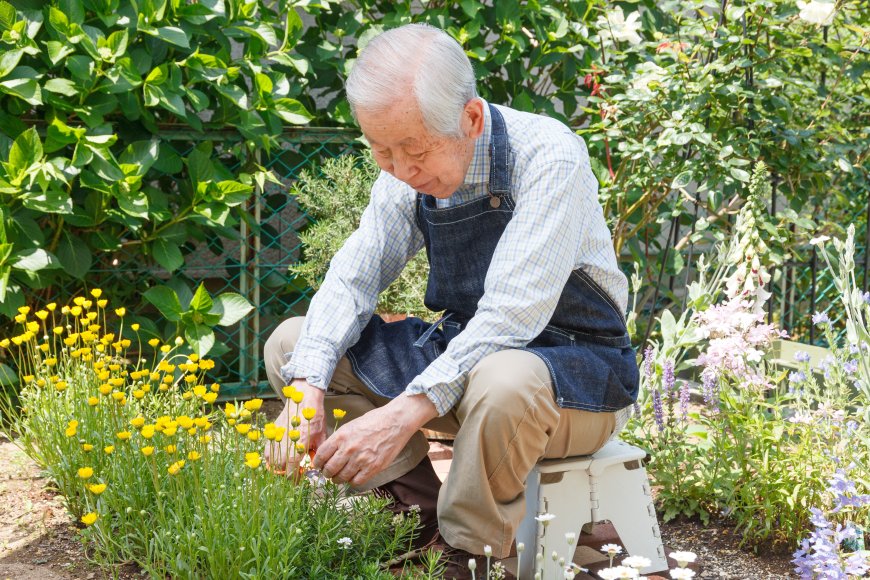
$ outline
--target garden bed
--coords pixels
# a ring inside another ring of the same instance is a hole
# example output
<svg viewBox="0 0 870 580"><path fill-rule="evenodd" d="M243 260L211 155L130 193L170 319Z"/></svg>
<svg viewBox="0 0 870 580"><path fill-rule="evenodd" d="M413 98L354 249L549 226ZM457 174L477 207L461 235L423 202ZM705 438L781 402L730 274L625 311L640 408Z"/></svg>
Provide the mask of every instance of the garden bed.
<svg viewBox="0 0 870 580"><path fill-rule="evenodd" d="M87 561L75 525L64 509L62 498L51 491L49 483L42 475L37 465L8 440L0 443L0 464L4 465L0 477L0 578L52 580L92 580L109 576ZM697 552L702 563L701 578L722 579L776 579L790 577L790 555L783 553L766 553L756 556L738 547L739 540L726 525L715 523L705 527L694 521L678 520L661 525L663 537L668 547L677 550L689 550ZM139 578L138 570L123 566L119 571L120 580Z"/></svg>

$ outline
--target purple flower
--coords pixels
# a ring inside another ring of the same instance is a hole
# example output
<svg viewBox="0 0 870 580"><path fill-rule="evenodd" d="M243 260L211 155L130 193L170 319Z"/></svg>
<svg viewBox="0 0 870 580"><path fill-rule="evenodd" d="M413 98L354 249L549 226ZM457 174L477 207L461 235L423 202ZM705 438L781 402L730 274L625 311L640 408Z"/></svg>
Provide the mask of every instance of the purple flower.
<svg viewBox="0 0 870 580"><path fill-rule="evenodd" d="M849 375L854 374L858 369L858 361L854 359L847 361L843 364L843 370Z"/></svg>
<svg viewBox="0 0 870 580"><path fill-rule="evenodd" d="M829 317L828 317L827 313L821 312L823 313L817 312L812 316L812 323L815 325L822 324L831 322Z"/></svg>
<svg viewBox="0 0 870 580"><path fill-rule="evenodd" d="M702 374L702 385L704 400L708 406L713 407L716 402L716 397L717 395L716 388L718 384L718 377L715 371L707 367Z"/></svg>
<svg viewBox="0 0 870 580"><path fill-rule="evenodd" d="M810 361L810 356L808 352L802 351L797 351L794 355L795 361L803 363Z"/></svg>
<svg viewBox="0 0 870 580"><path fill-rule="evenodd" d="M674 371L674 366L672 362L668 360L664 363L662 373L662 378L664 391L669 395L670 395L674 387L676 381Z"/></svg>
<svg viewBox="0 0 870 580"><path fill-rule="evenodd" d="M656 424L661 431L664 427L664 416L662 402L660 394L657 389L652 391L653 405L654 415Z"/></svg>
<svg viewBox="0 0 870 580"><path fill-rule="evenodd" d="M794 371L789 374L788 379L790 383L798 383L802 382L806 380L806 374L802 371Z"/></svg>
<svg viewBox="0 0 870 580"><path fill-rule="evenodd" d="M688 419L688 409L690 397L689 385L687 381L683 381L680 387L679 396L679 408L682 419L685 421Z"/></svg>
<svg viewBox="0 0 870 580"><path fill-rule="evenodd" d="M654 353L652 347L648 346L644 352L644 371L645 375L648 379L653 377L654 369Z"/></svg>
<svg viewBox="0 0 870 580"><path fill-rule="evenodd" d="M860 347L856 344L850 344L849 346L849 350L850 354L856 354L860 352Z"/></svg>
<svg viewBox="0 0 870 580"><path fill-rule="evenodd" d="M870 560L861 554L859 553L854 553L848 557L846 563L846 568L845 573L859 577L860 577L870 571Z"/></svg>
<svg viewBox="0 0 870 580"><path fill-rule="evenodd" d="M868 304L870 304L870 292L866 292L862 294L863 301Z"/></svg>

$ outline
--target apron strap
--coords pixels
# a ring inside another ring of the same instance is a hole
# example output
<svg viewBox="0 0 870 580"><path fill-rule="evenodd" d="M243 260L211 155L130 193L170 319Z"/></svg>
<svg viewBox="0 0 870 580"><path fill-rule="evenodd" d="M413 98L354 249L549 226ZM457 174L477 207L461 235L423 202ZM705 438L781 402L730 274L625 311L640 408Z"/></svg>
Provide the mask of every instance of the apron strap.
<svg viewBox="0 0 870 580"><path fill-rule="evenodd" d="M438 327L446 320L452 316L452 312L442 316L442 317L428 328L423 334L414 344L414 346L420 348L424 347L426 343L431 336Z"/></svg>

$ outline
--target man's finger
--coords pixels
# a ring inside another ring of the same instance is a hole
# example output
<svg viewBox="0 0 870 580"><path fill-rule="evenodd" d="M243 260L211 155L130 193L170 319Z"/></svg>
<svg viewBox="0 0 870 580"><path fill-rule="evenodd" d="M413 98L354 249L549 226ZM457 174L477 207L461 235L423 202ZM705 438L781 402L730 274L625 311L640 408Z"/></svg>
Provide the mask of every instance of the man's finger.
<svg viewBox="0 0 870 580"><path fill-rule="evenodd" d="M333 436L320 443L317 447L315 456L313 460L314 467L323 471L325 466L336 452L336 445Z"/></svg>

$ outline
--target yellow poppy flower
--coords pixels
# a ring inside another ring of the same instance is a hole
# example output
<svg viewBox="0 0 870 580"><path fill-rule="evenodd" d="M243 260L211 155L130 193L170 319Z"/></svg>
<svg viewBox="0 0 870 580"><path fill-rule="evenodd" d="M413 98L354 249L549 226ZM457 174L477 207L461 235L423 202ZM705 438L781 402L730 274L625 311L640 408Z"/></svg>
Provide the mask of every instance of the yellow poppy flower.
<svg viewBox="0 0 870 580"><path fill-rule="evenodd" d="M92 451L94 447L92 444L85 443L81 445L84 452L88 452Z"/></svg>
<svg viewBox="0 0 870 580"><path fill-rule="evenodd" d="M334 409L333 411L333 415L336 420L339 420L344 418L346 414L346 411L339 409Z"/></svg>
<svg viewBox="0 0 870 580"><path fill-rule="evenodd" d="M291 395L291 399L294 403L299 404L303 401L304 397L304 393L301 393L303 392L297 390L296 392Z"/></svg>
<svg viewBox="0 0 870 580"><path fill-rule="evenodd" d="M154 451L154 447L152 446L145 446L147 447L142 447L140 450L142 454L146 456L150 456L152 455Z"/></svg>
<svg viewBox="0 0 870 580"><path fill-rule="evenodd" d="M92 477L94 472L91 467L82 467L77 470L77 474L79 478L86 479Z"/></svg>
<svg viewBox="0 0 870 580"><path fill-rule="evenodd" d="M81 521L87 526L94 524L98 518L98 516L95 512L91 512L86 514L81 517Z"/></svg>
<svg viewBox="0 0 870 580"><path fill-rule="evenodd" d="M169 454L174 454L178 448L174 445L168 445L164 447L164 450Z"/></svg>
<svg viewBox="0 0 870 580"><path fill-rule="evenodd" d="M140 432L141 436L146 439L149 439L153 437L155 433L155 425L146 425L142 427Z"/></svg>
<svg viewBox="0 0 870 580"><path fill-rule="evenodd" d="M137 332L140 328L140 324L136 323L132 323L134 324L131 324L131 329L135 332Z"/></svg>
<svg viewBox="0 0 870 580"><path fill-rule="evenodd" d="M104 447L104 452L108 455L112 454L114 452L115 448L113 445L109 445L109 446Z"/></svg>
<svg viewBox="0 0 870 580"><path fill-rule="evenodd" d="M87 485L89 490L96 495L102 494L107 488L107 484L103 483L98 484L91 484Z"/></svg>
<svg viewBox="0 0 870 580"><path fill-rule="evenodd" d="M296 388L291 385L286 386L282 387L282 393L284 397L290 399L292 395L292 394L296 392Z"/></svg>
<svg viewBox="0 0 870 580"><path fill-rule="evenodd" d="M313 408L307 407L302 409L302 415L305 419L309 421L313 419L316 414L316 410Z"/></svg>
<svg viewBox="0 0 870 580"><path fill-rule="evenodd" d="M90 292L91 295L95 298L99 298L102 294L102 289L97 288L93 288Z"/></svg>
<svg viewBox="0 0 870 580"><path fill-rule="evenodd" d="M177 475L185 464L185 460L179 460L168 467L167 471L171 475Z"/></svg>
<svg viewBox="0 0 870 580"><path fill-rule="evenodd" d="M130 424L135 427L137 428L142 427L145 423L145 419L144 417L140 415L130 420Z"/></svg>
<svg viewBox="0 0 870 580"><path fill-rule="evenodd" d="M123 441L127 440L131 437L131 433L128 431L121 431L116 434L119 439Z"/></svg>
<svg viewBox="0 0 870 580"><path fill-rule="evenodd" d="M118 317L122 317L126 314L126 310L124 307L120 307L120 308L115 309L115 313Z"/></svg>
<svg viewBox="0 0 870 580"><path fill-rule="evenodd" d="M202 396L203 401L210 404L215 402L218 396L218 393L214 392L209 392Z"/></svg>
<svg viewBox="0 0 870 580"><path fill-rule="evenodd" d="M261 462L260 454L256 452L250 452L245 454L245 465L252 469L258 468Z"/></svg>
<svg viewBox="0 0 870 580"><path fill-rule="evenodd" d="M235 424L235 428L240 434L245 435L250 431L251 425L246 423L240 423L236 425Z"/></svg>
<svg viewBox="0 0 870 580"><path fill-rule="evenodd" d="M244 402L244 406L248 411L255 412L261 408L263 400L258 398L254 399Z"/></svg>
<svg viewBox="0 0 870 580"><path fill-rule="evenodd" d="M296 450L298 454L304 454L306 449L304 444L300 442L297 442L295 446Z"/></svg>
<svg viewBox="0 0 870 580"><path fill-rule="evenodd" d="M295 442L299 440L301 436L301 432L299 430L293 429L289 431L288 436L291 441L295 443Z"/></svg>
<svg viewBox="0 0 870 580"><path fill-rule="evenodd" d="M258 441L260 437L260 431L258 430L250 430L247 434L247 438L252 441Z"/></svg>
<svg viewBox="0 0 870 580"><path fill-rule="evenodd" d="M195 451L190 451L187 456L190 461L195 461L199 459L200 459L201 455L199 452Z"/></svg>

